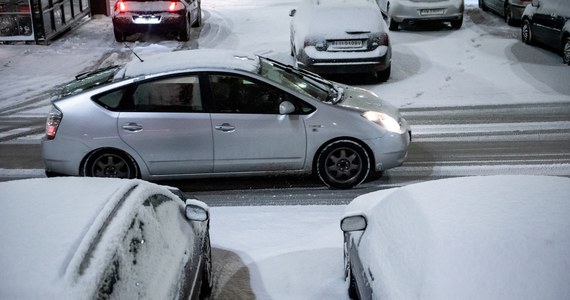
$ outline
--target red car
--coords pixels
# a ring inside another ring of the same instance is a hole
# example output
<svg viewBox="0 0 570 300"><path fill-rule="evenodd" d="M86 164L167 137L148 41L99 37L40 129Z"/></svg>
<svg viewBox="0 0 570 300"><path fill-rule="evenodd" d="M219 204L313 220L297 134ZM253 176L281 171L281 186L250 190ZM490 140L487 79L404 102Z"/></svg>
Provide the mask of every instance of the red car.
<svg viewBox="0 0 570 300"><path fill-rule="evenodd" d="M125 40L129 35L140 32L148 32L173 33L180 41L188 41L190 37L190 27L199 27L201 24L201 9L200 0L118 0L114 7L114 10L112 18L114 30L114 34L116 41L121 42Z"/></svg>

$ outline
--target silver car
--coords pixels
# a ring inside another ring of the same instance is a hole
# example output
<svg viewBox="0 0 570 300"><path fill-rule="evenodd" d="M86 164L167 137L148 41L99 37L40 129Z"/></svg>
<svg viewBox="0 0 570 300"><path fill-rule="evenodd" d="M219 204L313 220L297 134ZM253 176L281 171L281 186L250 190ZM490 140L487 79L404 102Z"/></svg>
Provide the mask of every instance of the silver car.
<svg viewBox="0 0 570 300"><path fill-rule="evenodd" d="M431 21L432 22L450 22L453 29L460 29L463 23L464 0L377 0L382 12L386 17L386 21L390 30L398 30L401 23L409 25L419 22Z"/></svg>
<svg viewBox="0 0 570 300"><path fill-rule="evenodd" d="M297 9L291 11L290 37L291 53L299 67L319 74L340 73L376 73L379 81L383 82L389 79L391 70L391 47L386 24L375 0L355 0L351 1L335 0L304 0Z"/></svg>
<svg viewBox="0 0 570 300"><path fill-rule="evenodd" d="M181 51L144 57L144 61L134 61L122 67L112 67L79 76L62 90L63 98L55 101L47 118L46 135L42 142L42 155L48 177L60 174L105 177L141 178L150 180L239 175L260 175L280 173L299 174L315 173L328 186L334 188L350 188L361 183L371 171L381 171L401 165L406 157L411 138L409 126L397 109L370 91L330 82L316 75L267 58L229 51L208 49Z"/></svg>

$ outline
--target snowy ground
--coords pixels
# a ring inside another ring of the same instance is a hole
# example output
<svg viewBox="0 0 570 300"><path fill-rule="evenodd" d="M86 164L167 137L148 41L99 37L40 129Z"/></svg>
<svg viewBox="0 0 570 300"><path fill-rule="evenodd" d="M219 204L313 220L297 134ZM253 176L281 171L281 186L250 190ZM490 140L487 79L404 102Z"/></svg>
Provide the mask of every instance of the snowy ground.
<svg viewBox="0 0 570 300"><path fill-rule="evenodd" d="M479 11L476 0L466 0L467 11L464 26L459 30L407 30L391 33L393 56L392 76L388 82L377 85L368 85L364 79L353 83L373 90L398 107L415 107L491 105L499 104L570 102L570 68L562 64L562 57L551 51L521 44L519 28L506 26L499 17ZM214 295L218 299L346 299L342 265L342 236L338 225L344 206L291 206L287 207L216 207L212 209L212 240L216 257L228 264L218 265ZM48 46L17 44L0 46L0 111L11 112L11 116L44 116L48 110L50 89L56 85L68 80L78 73L100 66L128 61L132 56L128 49L117 47L112 35L112 26L109 17L96 17ZM291 63L289 52L289 11L297 6L298 0L217 0L203 2L204 25L192 33L193 41L182 44L174 40L165 41L151 36L140 42L129 43L141 57L157 52L167 52L183 48L229 48L264 54Z"/></svg>

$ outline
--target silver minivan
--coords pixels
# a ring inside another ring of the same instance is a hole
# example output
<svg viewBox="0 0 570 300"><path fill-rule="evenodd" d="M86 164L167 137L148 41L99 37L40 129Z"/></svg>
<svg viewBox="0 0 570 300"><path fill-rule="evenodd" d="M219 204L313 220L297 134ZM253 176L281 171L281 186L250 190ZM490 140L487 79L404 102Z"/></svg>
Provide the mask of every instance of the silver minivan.
<svg viewBox="0 0 570 300"><path fill-rule="evenodd" d="M401 24L411 25L420 22L430 21L433 22L450 22L453 29L460 29L463 23L464 0L377 0L379 6L383 14L386 17L386 21L390 30L398 30Z"/></svg>

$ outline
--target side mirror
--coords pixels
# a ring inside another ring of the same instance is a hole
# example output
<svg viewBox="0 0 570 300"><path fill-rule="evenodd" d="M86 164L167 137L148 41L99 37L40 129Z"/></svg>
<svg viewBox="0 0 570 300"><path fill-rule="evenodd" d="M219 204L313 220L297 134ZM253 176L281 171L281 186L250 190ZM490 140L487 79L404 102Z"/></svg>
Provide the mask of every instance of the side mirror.
<svg viewBox="0 0 570 300"><path fill-rule="evenodd" d="M296 9L294 9L290 11L289 16L292 17L296 14Z"/></svg>
<svg viewBox="0 0 570 300"><path fill-rule="evenodd" d="M295 105L288 101L282 101L279 106L279 113L282 115L290 114L294 112L295 110Z"/></svg>
<svg viewBox="0 0 570 300"><path fill-rule="evenodd" d="M187 219L191 221L195 221L204 222L209 220L209 207L204 203L198 200L192 199L187 199L185 207L185 215Z"/></svg>
<svg viewBox="0 0 570 300"><path fill-rule="evenodd" d="M340 226L342 231L345 232L358 231L362 231L366 229L367 225L367 220L365 216L363 215L354 215L350 216L347 216L342 219L341 222Z"/></svg>

